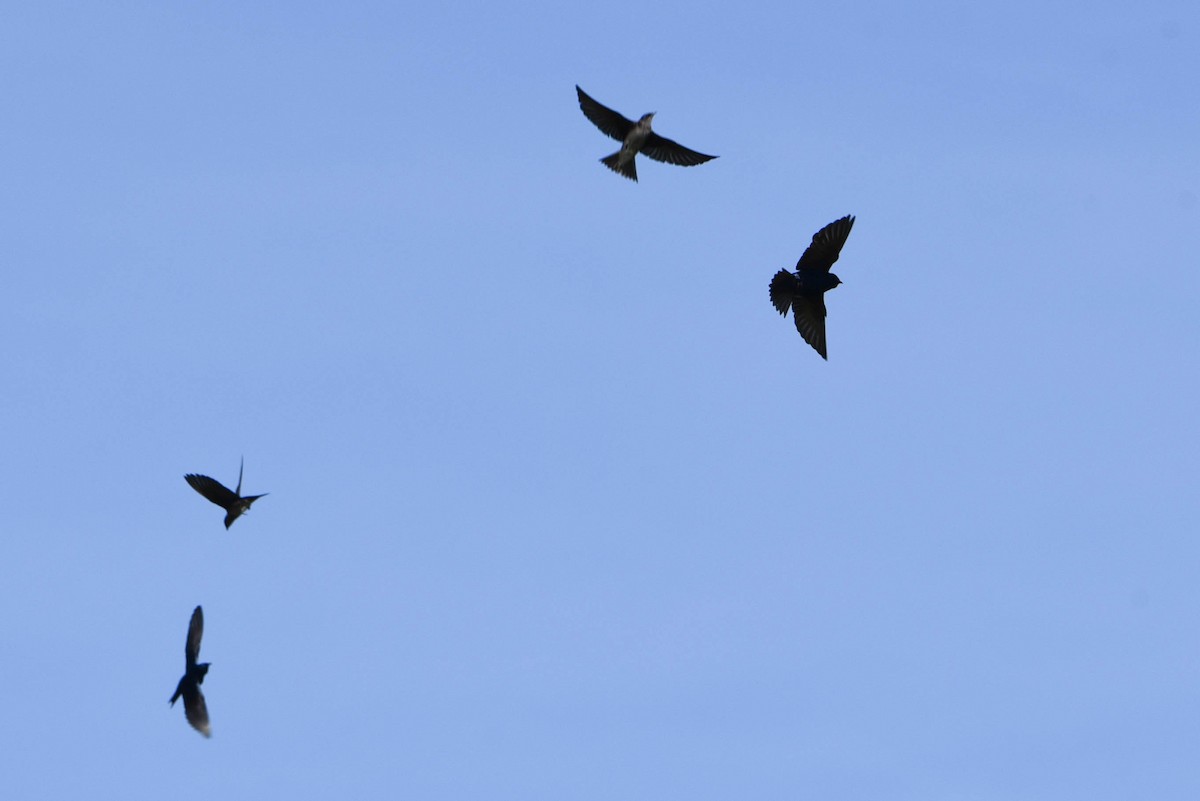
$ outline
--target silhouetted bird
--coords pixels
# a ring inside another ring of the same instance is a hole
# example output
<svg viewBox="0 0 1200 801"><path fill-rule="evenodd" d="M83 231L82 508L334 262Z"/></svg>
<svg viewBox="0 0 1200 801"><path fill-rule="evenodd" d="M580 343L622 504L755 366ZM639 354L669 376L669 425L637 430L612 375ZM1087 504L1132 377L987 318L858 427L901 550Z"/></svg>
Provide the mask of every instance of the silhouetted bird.
<svg viewBox="0 0 1200 801"><path fill-rule="evenodd" d="M773 277L769 288L771 302L781 315L786 316L788 309L792 309L796 328L803 337L823 358L827 359L826 342L824 293L840 284L840 279L830 271L847 239L855 220L855 216L849 215L829 224L813 236L812 242L798 261L795 274L782 269Z"/></svg>
<svg viewBox="0 0 1200 801"><path fill-rule="evenodd" d="M185 648L186 667L184 676L180 679L170 702L171 707L182 695L186 719L190 725L206 737L211 737L211 729L205 699L199 687L210 667L210 663L197 663L203 631L203 615L201 606L197 606L191 616Z"/></svg>
<svg viewBox="0 0 1200 801"><path fill-rule="evenodd" d="M244 462L244 457L239 468L239 478L236 491L232 491L210 477L196 474L185 474L185 481L208 500L226 510L224 525L228 529L239 516L249 511L253 502L270 493L241 497L240 492Z"/></svg>
<svg viewBox="0 0 1200 801"><path fill-rule="evenodd" d="M607 166L618 173L637 182L635 156L639 152L657 161L683 166L692 166L704 163L717 157L698 153L651 131L651 122L655 112L645 114L635 123L617 112L602 105L589 96L577 85L577 90L580 106L586 117L608 136L622 142L622 148L617 152L600 160Z"/></svg>

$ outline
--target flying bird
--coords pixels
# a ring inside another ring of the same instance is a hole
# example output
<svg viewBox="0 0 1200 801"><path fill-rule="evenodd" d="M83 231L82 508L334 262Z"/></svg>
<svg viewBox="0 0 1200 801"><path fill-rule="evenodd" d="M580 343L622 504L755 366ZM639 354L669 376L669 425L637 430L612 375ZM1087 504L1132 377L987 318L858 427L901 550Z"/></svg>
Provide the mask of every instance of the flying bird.
<svg viewBox="0 0 1200 801"><path fill-rule="evenodd" d="M197 606L191 616L185 648L186 667L184 676L180 679L170 702L171 707L182 695L185 715L189 724L206 738L211 736L210 722L205 700L200 688L211 663L197 663L203 631L203 614L201 606Z"/></svg>
<svg viewBox="0 0 1200 801"><path fill-rule="evenodd" d="M227 530L240 515L249 511L253 502L269 493L244 497L240 495L244 457L239 470L239 478L237 488L233 492L217 481L207 476L195 474L186 474L185 479L197 492L210 501L226 510L226 515L224 523Z"/></svg>
<svg viewBox="0 0 1200 801"><path fill-rule="evenodd" d="M657 161L683 166L699 165L717 157L699 153L658 135L650 129L655 112L645 114L635 123L617 112L604 106L589 96L577 85L576 87L580 106L585 116L605 134L623 144L619 151L601 159L602 163L614 171L636 182L637 178L635 156L639 152Z"/></svg>
<svg viewBox="0 0 1200 801"><path fill-rule="evenodd" d="M811 243L797 262L795 273L781 269L772 279L769 290L771 302L779 313L785 316L791 308L797 332L827 361L824 293L840 284L840 279L830 271L847 239L855 220L855 216L849 215L827 225L814 235Z"/></svg>

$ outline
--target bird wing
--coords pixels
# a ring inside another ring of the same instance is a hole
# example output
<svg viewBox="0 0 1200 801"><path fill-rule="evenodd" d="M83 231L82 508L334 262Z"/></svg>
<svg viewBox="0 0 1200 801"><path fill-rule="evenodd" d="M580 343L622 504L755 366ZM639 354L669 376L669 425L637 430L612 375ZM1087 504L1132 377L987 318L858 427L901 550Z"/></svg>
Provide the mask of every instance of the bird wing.
<svg viewBox="0 0 1200 801"><path fill-rule="evenodd" d="M211 502L223 508L227 509L237 502L239 496L215 480L207 476L195 474L186 474L185 479L196 491Z"/></svg>
<svg viewBox="0 0 1200 801"><path fill-rule="evenodd" d="M204 623L202 610L201 606L197 606L192 614L188 630L187 640L185 644L185 657L189 671L198 662Z"/></svg>
<svg viewBox="0 0 1200 801"><path fill-rule="evenodd" d="M636 123L617 112L602 105L589 96L577 85L576 88L581 109L587 118L601 131L615 140L623 142Z"/></svg>
<svg viewBox="0 0 1200 801"><path fill-rule="evenodd" d="M660 136L651 132L639 152L653 159L665 163L683 166L694 166L716 158L716 156L706 155L685 147L672 140Z"/></svg>
<svg viewBox="0 0 1200 801"><path fill-rule="evenodd" d="M801 256L796 266L796 270L818 270L828 272L837 260L850 232L855 220L854 216L849 215L827 225L814 235L811 243Z"/></svg>
<svg viewBox="0 0 1200 801"><path fill-rule="evenodd" d="M827 361L825 316L826 308L822 296L810 297L803 295L795 295L792 299L793 317L796 328L806 342L812 346Z"/></svg>
<svg viewBox="0 0 1200 801"><path fill-rule="evenodd" d="M183 693L185 716L190 725L206 737L211 737L211 728L205 698L199 687L193 684L186 688Z"/></svg>

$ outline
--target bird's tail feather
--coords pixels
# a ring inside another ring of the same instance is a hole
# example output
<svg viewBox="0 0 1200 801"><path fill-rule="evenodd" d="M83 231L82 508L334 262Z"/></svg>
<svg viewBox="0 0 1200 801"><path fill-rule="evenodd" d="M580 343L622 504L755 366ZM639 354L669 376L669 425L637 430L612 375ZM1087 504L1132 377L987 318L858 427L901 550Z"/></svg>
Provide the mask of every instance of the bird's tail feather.
<svg viewBox="0 0 1200 801"><path fill-rule="evenodd" d="M773 278L770 284L769 291L771 302L781 315L785 316L792 304L796 279L794 275L786 270L780 270Z"/></svg>
<svg viewBox="0 0 1200 801"><path fill-rule="evenodd" d="M636 171L635 160L632 158L622 165L619 159L621 153L619 151L601 159L602 163L614 171L636 182L638 180Z"/></svg>

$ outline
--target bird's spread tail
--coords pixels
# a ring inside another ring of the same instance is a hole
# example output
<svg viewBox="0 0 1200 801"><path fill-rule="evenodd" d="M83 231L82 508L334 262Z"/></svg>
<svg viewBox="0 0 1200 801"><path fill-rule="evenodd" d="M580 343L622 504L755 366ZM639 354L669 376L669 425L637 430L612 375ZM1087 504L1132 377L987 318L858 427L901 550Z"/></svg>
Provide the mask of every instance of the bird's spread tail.
<svg viewBox="0 0 1200 801"><path fill-rule="evenodd" d="M780 270L773 278L770 284L769 291L771 302L781 315L785 316L792 304L796 279L794 275L786 270Z"/></svg>
<svg viewBox="0 0 1200 801"><path fill-rule="evenodd" d="M635 160L631 158L623 164L620 161L621 152L619 151L601 159L601 162L612 170L636 182L637 178Z"/></svg>

